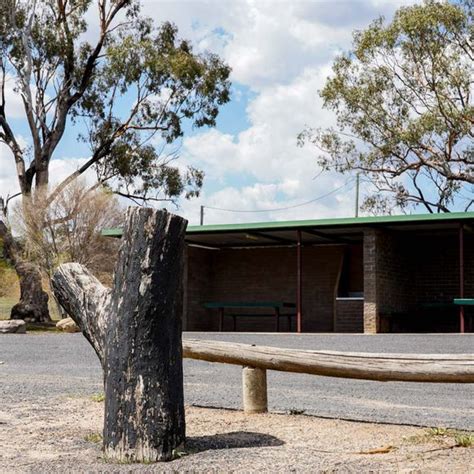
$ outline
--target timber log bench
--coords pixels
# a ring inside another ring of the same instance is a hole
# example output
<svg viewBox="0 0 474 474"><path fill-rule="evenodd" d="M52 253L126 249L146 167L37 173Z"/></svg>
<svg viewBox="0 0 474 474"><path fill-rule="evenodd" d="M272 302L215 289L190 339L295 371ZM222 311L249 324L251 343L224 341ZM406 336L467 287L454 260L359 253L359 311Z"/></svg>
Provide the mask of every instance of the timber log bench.
<svg viewBox="0 0 474 474"><path fill-rule="evenodd" d="M276 332L280 332L280 318L283 317L287 318L289 330L291 332L292 325L291 320L296 317L296 313L282 313L281 310L290 308L295 309L296 305L290 302L276 301L263 301L251 302L245 301L223 302L218 301L214 302L207 302L202 305L208 309L217 309L219 317L219 331L223 332L224 326L224 316L232 317L233 321L233 331L237 331L237 319L240 318L256 317L260 318L265 317L271 317L275 319L275 328ZM249 312L243 313L225 312L230 309L231 310L243 310L270 309L274 311L271 313L261 313Z"/></svg>
<svg viewBox="0 0 474 474"><path fill-rule="evenodd" d="M218 363L232 364L242 366L243 408L245 413L265 413L268 409L267 384L266 371L271 370L343 378L382 381L437 383L474 383L474 354L415 354L365 353L340 352L325 350L321 351L262 346L218 341L183 339L183 357Z"/></svg>

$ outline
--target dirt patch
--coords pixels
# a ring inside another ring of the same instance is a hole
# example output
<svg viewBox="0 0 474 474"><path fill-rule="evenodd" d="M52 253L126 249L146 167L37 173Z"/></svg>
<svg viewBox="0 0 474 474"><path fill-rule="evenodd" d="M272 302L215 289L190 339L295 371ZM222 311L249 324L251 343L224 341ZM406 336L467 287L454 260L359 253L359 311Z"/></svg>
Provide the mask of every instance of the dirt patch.
<svg viewBox="0 0 474 474"><path fill-rule="evenodd" d="M445 472L472 472L474 468L474 447L455 447L456 441L453 433L412 427L332 420L302 415L271 414L246 416L240 411L187 407L186 415L188 439L186 449L173 462L150 465L112 465L104 462L101 451L101 434L103 415L103 403L96 401L97 397L82 398L57 398L49 401L25 402L19 401L0 408L0 472L184 472L291 472L340 471L344 472L389 471L406 472L414 470Z"/></svg>

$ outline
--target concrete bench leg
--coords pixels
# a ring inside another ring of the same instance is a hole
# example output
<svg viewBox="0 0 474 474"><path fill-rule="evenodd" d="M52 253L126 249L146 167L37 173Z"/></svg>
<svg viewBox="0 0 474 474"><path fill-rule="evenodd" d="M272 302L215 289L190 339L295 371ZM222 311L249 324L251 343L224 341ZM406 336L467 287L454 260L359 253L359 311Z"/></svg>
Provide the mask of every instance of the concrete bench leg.
<svg viewBox="0 0 474 474"><path fill-rule="evenodd" d="M248 367L243 367L242 377L243 385L243 405L244 413L248 414L263 413L268 412L267 391L267 387L266 370L258 368Z"/></svg>

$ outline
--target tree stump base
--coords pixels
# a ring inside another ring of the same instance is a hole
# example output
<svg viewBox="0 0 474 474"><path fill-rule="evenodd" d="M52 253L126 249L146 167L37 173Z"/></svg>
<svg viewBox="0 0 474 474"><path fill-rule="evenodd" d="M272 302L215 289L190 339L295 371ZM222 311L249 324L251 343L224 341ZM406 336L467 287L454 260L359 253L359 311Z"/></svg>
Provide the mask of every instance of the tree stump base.
<svg viewBox="0 0 474 474"><path fill-rule="evenodd" d="M103 445L106 458L117 462L151 462L172 460L174 450L184 444L185 436L181 331L184 240L187 221L166 212L145 208L133 208L129 211L115 272L113 290L106 288L84 267L75 263L61 265L53 276L52 283L58 301L78 325L95 350L104 369L105 407Z"/></svg>

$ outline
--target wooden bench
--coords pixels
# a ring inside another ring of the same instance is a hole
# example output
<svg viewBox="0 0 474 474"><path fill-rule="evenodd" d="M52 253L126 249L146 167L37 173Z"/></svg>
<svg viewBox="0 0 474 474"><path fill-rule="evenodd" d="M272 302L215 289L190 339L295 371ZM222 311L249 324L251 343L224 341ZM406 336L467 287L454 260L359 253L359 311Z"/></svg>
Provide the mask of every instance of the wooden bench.
<svg viewBox="0 0 474 474"><path fill-rule="evenodd" d="M229 316L233 318L233 330L236 331L237 327L237 318L246 317L271 317L275 318L275 328L278 333L280 329L280 318L285 316L288 320L289 328L291 332L291 319L296 316L294 313L281 313L281 310L287 308L294 308L297 306L293 303L280 301L258 301L222 302L216 301L218 302L207 302L202 305L208 309L217 309L220 318L219 323L219 331L223 332L224 324L224 316ZM225 309L259 309L257 308L268 309L270 308L274 311L271 313L226 313Z"/></svg>

